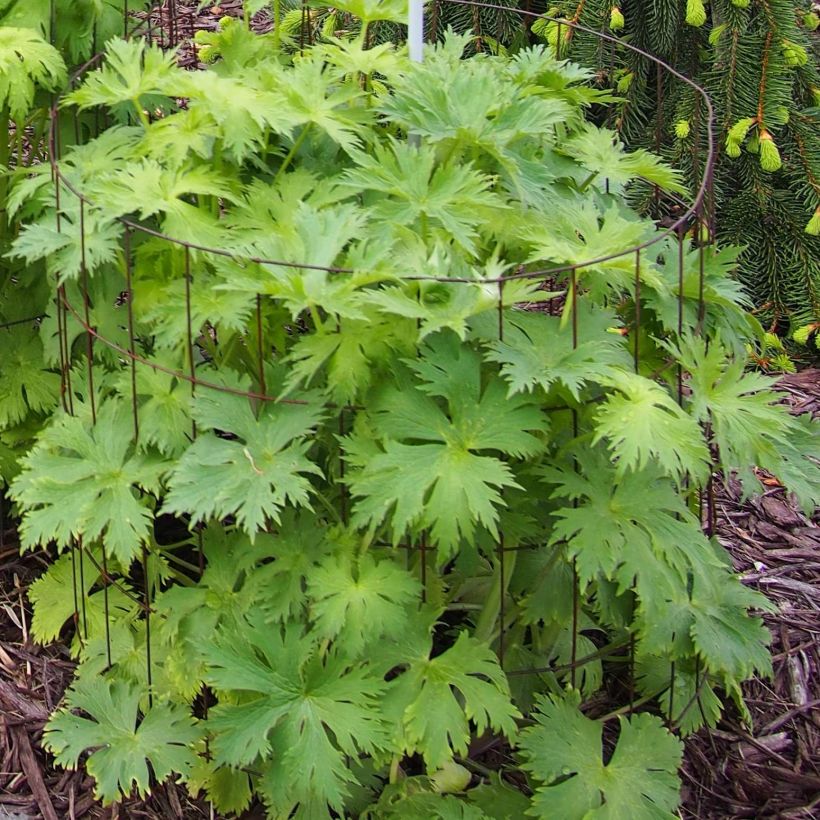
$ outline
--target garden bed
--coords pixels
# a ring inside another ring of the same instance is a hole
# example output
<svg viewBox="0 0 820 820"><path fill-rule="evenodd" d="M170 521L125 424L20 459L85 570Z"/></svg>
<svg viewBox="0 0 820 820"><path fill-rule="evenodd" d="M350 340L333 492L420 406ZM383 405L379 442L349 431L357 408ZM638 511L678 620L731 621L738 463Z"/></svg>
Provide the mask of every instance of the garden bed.
<svg viewBox="0 0 820 820"><path fill-rule="evenodd" d="M779 610L765 618L773 637L774 679L749 681L743 688L754 723L745 729L734 711L729 709L715 730L703 731L689 739L683 771L683 816L696 819L771 817L799 819L816 817L820 786L820 511L810 520L791 504L783 488L772 481L766 493L742 504L738 485L718 489L718 538L729 551L744 580L774 600ZM43 552L19 556L14 532L7 522L0 554L0 708L0 817L41 818L194 818L213 817L206 802L190 800L183 788L170 783L156 790L148 801L128 801L115 810L101 808L93 798L93 780L83 772L66 772L56 768L38 746L43 724L72 678L73 665L63 644L40 647L28 640L29 608L25 598L26 587L46 567L47 557ZM782 380L781 387L793 412L820 414L820 370L807 370ZM250 810L244 818L263 817Z"/></svg>

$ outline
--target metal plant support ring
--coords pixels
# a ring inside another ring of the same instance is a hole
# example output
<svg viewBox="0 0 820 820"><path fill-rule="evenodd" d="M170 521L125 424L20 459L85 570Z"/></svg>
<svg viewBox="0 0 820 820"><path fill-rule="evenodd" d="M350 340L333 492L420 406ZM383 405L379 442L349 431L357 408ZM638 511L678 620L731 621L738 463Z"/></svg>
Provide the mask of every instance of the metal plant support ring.
<svg viewBox="0 0 820 820"><path fill-rule="evenodd" d="M194 254L217 257L261 265L322 272L341 276L362 272L357 269L309 264L294 260L271 259L199 244L168 235L128 217L117 218L124 230L122 243L126 289L128 346L105 337L91 322L85 250L85 209L93 204L67 177L60 168L59 145L61 110L59 97L52 102L49 152L57 212L57 230L65 230L65 220L60 220L61 204L67 194L79 203L82 258L80 283L83 305L73 305L63 285L58 289L57 308L64 409L73 414L70 344L66 326L69 313L87 334L88 388L93 401L94 344L98 343L111 349L129 365L135 442L140 436L137 377L138 367L147 367L189 384L192 394L197 388L220 391L258 402L283 402L296 405L309 405L305 400L282 398L267 391L264 368L264 330L261 311L263 293L255 294L255 341L247 346L255 349L259 358L259 390L243 390L204 379L197 374L191 299L197 284L191 268ZM644 242L612 254L583 261L480 280L497 287L498 339L504 339L504 286L516 280L550 280L563 274L568 278L573 349L580 345L578 320L578 272L617 259L634 259L634 321L637 329L633 365L637 374L643 352L637 339L641 326L641 267L649 249L670 238L677 242L678 298L678 330L683 328L684 239L689 229L696 224L699 254L698 329L702 329L705 312L704 291L704 254L707 245L714 241L713 186L716 154L713 105L706 91L662 60L641 49L570 20L546 17L526 10L474 0L436 0L458 5L516 13L525 19L550 21L560 28L565 27L630 51L655 66L659 78L666 76L688 85L702 102L705 114L698 123L702 130L694 143L706 145L706 152L695 165L703 170L696 194L690 203L669 194L668 200L684 211L675 221ZM187 371L171 368L137 353L133 307L133 240L137 234L175 246L184 254L184 302L179 309L185 314ZM573 562L574 583L571 658L563 667L506 669L507 675L532 675L562 670L569 672L574 687L578 670L614 648L610 646L578 658L579 614L578 574ZM166 0L153 7L142 24L129 33L152 37L153 14L159 14L174 41L183 35L176 0ZM499 655L504 665L507 610L504 599L507 554L530 547L507 546L501 532L494 555L500 571ZM417 544L404 544L409 561L413 553L418 553L422 596L427 597L428 558L436 551L423 532ZM146 661L150 690L151 664L149 573L148 553L144 549L141 560L146 584L144 599L136 599L146 619ZM428 281L453 284L476 284L477 280L453 276L413 275L401 277L405 281ZM104 53L94 55L71 76L71 87L104 60ZM346 431L346 414L362 408L324 403L325 408L337 410L340 435ZM710 484L706 489L708 516L702 523L707 529L713 524L714 494ZM108 574L106 552L102 552L102 575L106 591L106 617L108 585L117 583ZM577 436L579 421L576 407L556 407L548 410L570 412ZM342 519L347 522L349 498L342 487ZM683 400L683 372L677 373L677 399ZM634 666L634 638L623 644ZM699 700L701 681L687 709ZM80 543L71 553L90 554ZM122 30L129 32L128 4ZM199 532L200 569L204 568ZM630 711L634 701L634 692L630 690ZM196 425L190 434L196 438Z"/></svg>

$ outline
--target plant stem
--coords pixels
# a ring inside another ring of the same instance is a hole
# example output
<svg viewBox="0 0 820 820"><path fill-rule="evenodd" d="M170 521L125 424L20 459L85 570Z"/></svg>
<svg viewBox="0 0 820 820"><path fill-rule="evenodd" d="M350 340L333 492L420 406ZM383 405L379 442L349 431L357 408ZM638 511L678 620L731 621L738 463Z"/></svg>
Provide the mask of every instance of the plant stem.
<svg viewBox="0 0 820 820"><path fill-rule="evenodd" d="M508 585L515 568L517 553L511 552L501 559L505 561L504 572L504 589L501 588L501 579L502 575L500 562L496 561L491 587L485 604L477 622L474 634L476 639L489 643L494 635L496 622L498 621L501 609L501 598L506 595Z"/></svg>
<svg viewBox="0 0 820 820"><path fill-rule="evenodd" d="M0 168L2 168L2 176L0 176L0 247L4 242L7 235L8 221L7 210L9 187L8 167L10 156L9 124L10 120L10 113L8 107L1 107L0 112L0 121L5 129L5 137L0 137Z"/></svg>
<svg viewBox="0 0 820 820"><path fill-rule="evenodd" d="M273 181L274 185L278 182L291 163L306 137L311 127L312 123L308 122L303 128L299 136L294 142L284 160Z"/></svg>
<svg viewBox="0 0 820 820"><path fill-rule="evenodd" d="M281 0L273 0L273 19L274 17L273 28L274 46L278 51L280 44L280 29L281 7Z"/></svg>

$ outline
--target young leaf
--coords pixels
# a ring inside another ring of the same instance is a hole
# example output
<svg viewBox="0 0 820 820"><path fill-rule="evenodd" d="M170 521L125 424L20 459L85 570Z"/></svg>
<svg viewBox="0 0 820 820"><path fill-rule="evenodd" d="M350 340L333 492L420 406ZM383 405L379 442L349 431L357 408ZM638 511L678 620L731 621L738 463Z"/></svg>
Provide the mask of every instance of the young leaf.
<svg viewBox="0 0 820 820"><path fill-rule="evenodd" d="M543 468L543 474L548 483L557 485L552 497L563 498L576 502L573 507L565 507L554 513L557 520L550 539L552 543L567 542L569 556L575 558L577 571L583 584L589 583L600 574L626 589L637 581L639 595L653 596L657 573L667 568L680 586L684 586L687 573L691 565L698 562L719 566L719 562L702 533L696 519L688 509L671 481L649 467L616 477L615 469L604 455L593 450L579 450L576 455L580 471Z"/></svg>
<svg viewBox="0 0 820 820"><path fill-rule="evenodd" d="M493 341L485 358L501 364L501 374L509 383L509 393L532 392L537 385L547 391L556 383L562 383L578 401L580 392L585 383L597 381L612 371L612 365L623 365L628 363L622 337L606 332L607 327L615 324L615 317L605 311L581 309L578 334L581 342L573 349L571 328L561 328L560 318L537 313L512 312L505 317L507 324L503 341Z"/></svg>
<svg viewBox="0 0 820 820"><path fill-rule="evenodd" d="M495 654L490 648L462 631L449 649L433 658L429 658L430 642L422 623L418 623L389 654L396 662L407 665L406 671L392 681L385 702L385 711L393 717L400 728L401 743L406 754L421 753L429 770L441 768L456 754L466 755L473 725L477 736L491 728L511 738L517 734L516 720L520 715L511 702L508 683Z"/></svg>
<svg viewBox="0 0 820 820"><path fill-rule="evenodd" d="M339 648L351 657L357 657L366 645L371 645L384 636L396 638L407 627L409 615L408 605L420 599L420 586L417 579L388 559L377 562L369 555L363 555L356 563L347 555L324 561L309 574L308 593L313 600L311 614L320 636L335 640Z"/></svg>
<svg viewBox="0 0 820 820"><path fill-rule="evenodd" d="M424 348L422 358L412 364L421 381L417 387L408 382L401 388L388 388L378 397L371 417L376 433L383 441L383 451L360 461L350 451L347 458L359 468L349 481L355 498L354 523L358 526L378 526L389 514L394 544L398 542L408 528L428 528L446 558L463 538L470 541L479 523L493 534L497 533L497 507L503 504L499 489L517 486L509 466L489 451L522 458L537 453L542 446L533 433L545 429L546 423L539 410L523 397L507 398L503 381L491 379L482 391L479 354L449 334L442 334ZM431 396L445 398L448 409L447 414Z"/></svg>
<svg viewBox="0 0 820 820"><path fill-rule="evenodd" d="M541 696L535 716L536 725L523 730L519 744L525 759L524 766L541 784L536 790L528 815L543 819L581 820L595 815L650 820L673 819L679 802L679 781L676 773L682 758L683 745L664 728L658 718L647 714L634 715L630 720L620 716L620 734L615 751L607 764L602 761L602 724L584 716L572 700Z"/></svg>
<svg viewBox="0 0 820 820"><path fill-rule="evenodd" d="M308 394L308 404L264 403L256 417L247 398L222 392L201 391L194 402L193 413L201 434L182 456L169 477L169 489L163 511L191 515L193 521L204 521L211 517L236 516L237 522L253 539L269 520L278 521L282 509L287 503L304 507L309 506L310 486L307 475L321 475L320 469L305 456L311 445L309 436L325 411L314 395Z"/></svg>
<svg viewBox="0 0 820 820"><path fill-rule="evenodd" d="M477 226L486 223L491 213L504 207L502 200L489 190L492 179L478 171L469 163L455 162L436 164L436 151L429 147L416 147L392 139L388 146L376 145L370 152L354 151L351 155L358 166L345 174L344 182L355 190L374 191L383 195L370 205L373 217L389 225L399 225L417 230L425 241L429 239L429 229L434 229L443 237L451 237L471 255L476 255Z"/></svg>
<svg viewBox="0 0 820 820"><path fill-rule="evenodd" d="M710 466L710 455L700 428L696 420L689 416L659 384L636 374L612 372L603 380L618 391L607 399L595 415L595 433L592 443L596 444L605 438L609 440L609 448L616 462L616 474L621 475L628 470L642 470L654 462L666 473L681 479L688 473L696 480L705 479Z"/></svg>
<svg viewBox="0 0 820 820"><path fill-rule="evenodd" d="M66 696L66 705L52 716L45 728L44 744L55 756L58 764L75 769L83 752L93 749L85 764L88 771L96 780L95 792L107 805L129 795L134 787L141 797L147 794L150 783L149 763L154 776L160 783L173 772L184 773L193 762L194 756L190 747L201 734L186 708L157 703L138 720L138 705L142 693L124 681L112 681L96 676L78 680ZM88 717L75 716L73 709L82 710Z"/></svg>
<svg viewBox="0 0 820 820"><path fill-rule="evenodd" d="M30 410L39 414L54 408L58 400L61 377L45 368L43 347L39 334L31 328L17 327L0 332L0 429L12 426L22 421Z"/></svg>
<svg viewBox="0 0 820 820"><path fill-rule="evenodd" d="M216 642L204 647L209 683L220 691L234 693L234 697L211 710L208 725L216 734L213 747L216 762L238 766L251 763L258 755L271 762L263 776L263 788L284 817L297 805L308 802L340 809L354 776L345 763L345 755L358 756L361 752L372 753L385 746L387 738L378 703L386 685L376 675L333 651L320 654L312 637L303 635L300 626L272 627L259 618L242 629L241 635L231 632L220 635Z"/></svg>
<svg viewBox="0 0 820 820"><path fill-rule="evenodd" d="M93 425L88 405L80 407L76 416L58 415L44 431L37 444L23 461L23 470L12 485L12 495L24 511L21 532L23 547L44 546L52 540L63 546L70 544L72 536L83 536L87 542L103 538L107 549L125 566L129 565L151 534L152 515L145 503L137 497L136 486L156 494L166 465L157 459L135 452L133 442L133 423L124 405L112 399L97 407L97 423Z"/></svg>
<svg viewBox="0 0 820 820"><path fill-rule="evenodd" d="M177 92L186 75L177 65L173 52L165 52L157 46L147 45L144 38L135 38L131 40L113 39L107 45L105 65L91 74L80 88L68 95L67 101L82 108L104 105L113 107L127 103L142 109L163 101ZM147 116L142 114L147 124Z"/></svg>
<svg viewBox="0 0 820 820"><path fill-rule="evenodd" d="M66 68L60 53L33 29L8 26L0 26L0 110L7 110L13 120L20 122L27 115L32 104L37 86L53 91L64 84L66 79Z"/></svg>
<svg viewBox="0 0 820 820"><path fill-rule="evenodd" d="M597 178L599 185L603 188L604 180L608 180L611 186L619 188L636 178L641 178L665 190L682 194L687 193L680 172L663 163L659 157L645 150L626 152L616 133L589 123L578 132L559 146L561 151L578 162Z"/></svg>

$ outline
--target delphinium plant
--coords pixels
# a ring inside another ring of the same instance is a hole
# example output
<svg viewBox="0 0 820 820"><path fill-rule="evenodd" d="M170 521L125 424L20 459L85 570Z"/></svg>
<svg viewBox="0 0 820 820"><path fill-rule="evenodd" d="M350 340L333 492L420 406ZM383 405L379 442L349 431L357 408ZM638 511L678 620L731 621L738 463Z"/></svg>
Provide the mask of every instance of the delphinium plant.
<svg viewBox="0 0 820 820"><path fill-rule="evenodd" d="M741 681L770 667L761 597L740 584L721 545L703 534L700 486L735 472L752 493L756 465L775 474L811 506L817 497L817 471L802 459L815 429L776 406L769 378L744 372L745 344L758 330L731 275L739 252L664 238L637 256L617 253L658 236L654 223L626 207L626 192L646 186L683 194L680 176L651 153L625 151L615 132L589 124L586 110L611 100L586 71L536 45L511 55L463 57L470 37L450 34L417 65L390 43L369 47L366 28L304 48L281 32L254 36L241 21L226 21L207 41L209 70L188 73L144 41L111 40L105 63L65 98L64 110L105 110L111 127L60 156L60 203L48 173L17 183L30 220L13 247L28 276L61 288L67 310L42 322L41 343L53 356L63 350L65 405L45 426L11 486L25 548L54 545L57 561L32 588L34 636L46 642L70 630L78 675L46 729L45 743L63 766L86 765L106 803L175 773L224 813L239 812L257 795L272 817L581 818L595 811L634 817L672 817L678 800L679 736L716 721L726 696L742 711ZM476 759L487 746L501 751L499 766Z"/></svg>

